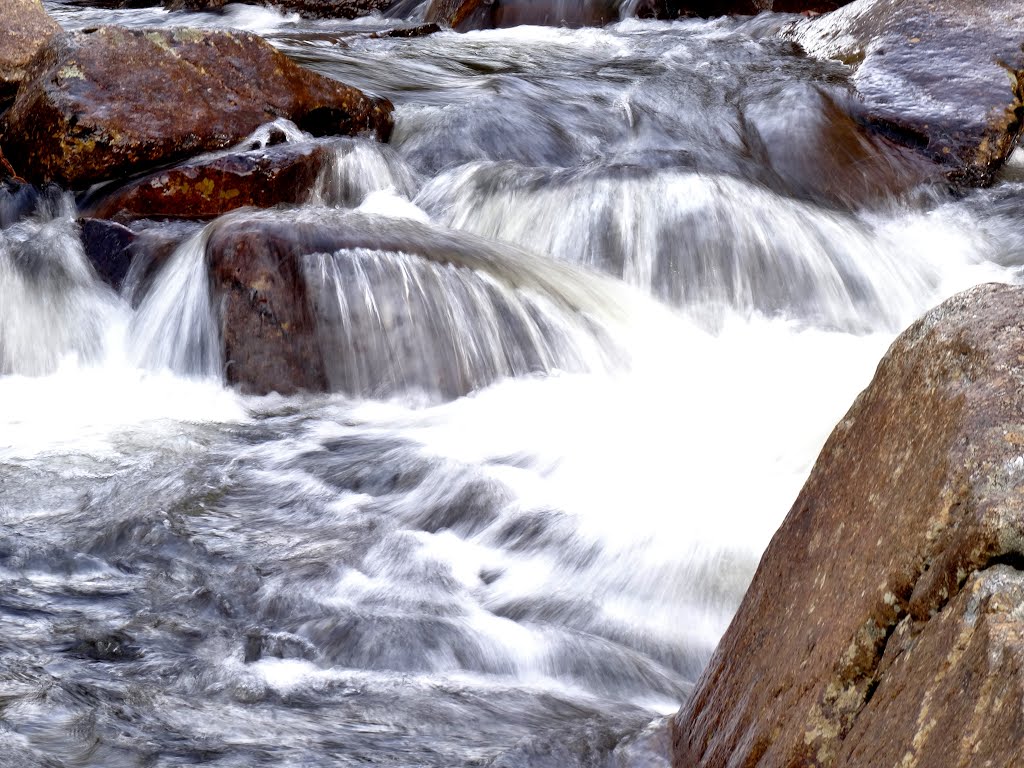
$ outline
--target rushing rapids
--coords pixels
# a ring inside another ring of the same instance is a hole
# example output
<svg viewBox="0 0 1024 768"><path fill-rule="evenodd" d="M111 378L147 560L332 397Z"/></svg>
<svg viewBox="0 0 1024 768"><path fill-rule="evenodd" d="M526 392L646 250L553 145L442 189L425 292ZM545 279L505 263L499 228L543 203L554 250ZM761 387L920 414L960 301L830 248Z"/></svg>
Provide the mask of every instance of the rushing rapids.
<svg viewBox="0 0 1024 768"><path fill-rule="evenodd" d="M400 18L318 22L235 4L218 15L87 9L53 0L46 7L63 26L191 24L254 29L307 66L395 102L392 145L346 138L299 208L236 212L185 232L162 266L136 262L119 295L100 281L84 257L70 197L0 198L0 749L12 766L617 765L616 744L683 701L730 619L764 549L825 437L898 329L946 295L984 280L1015 280L1024 261L1024 162L1011 162L994 188L957 197L925 184L876 189L872 163L886 147L827 144L848 135L830 106L846 96L842 65L809 60L774 33L786 16L667 23L627 20L603 30L525 29L407 38L368 35L408 23ZM264 220L288 226L337 221L355 232L346 248L305 254L302 266L332 394L248 397L226 386L218 303L207 274L211 238ZM864 172L836 192L821 181L851 166ZM905 182L917 178L905 157L878 160Z"/></svg>

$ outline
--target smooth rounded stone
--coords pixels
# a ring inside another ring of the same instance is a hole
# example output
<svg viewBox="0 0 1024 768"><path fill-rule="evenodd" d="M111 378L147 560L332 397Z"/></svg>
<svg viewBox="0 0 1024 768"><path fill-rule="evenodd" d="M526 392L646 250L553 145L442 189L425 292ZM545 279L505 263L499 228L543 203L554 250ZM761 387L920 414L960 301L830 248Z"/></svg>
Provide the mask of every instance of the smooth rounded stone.
<svg viewBox="0 0 1024 768"><path fill-rule="evenodd" d="M0 126L7 155L21 158L19 170L30 182L53 181L73 189L139 172L201 153L229 148L263 124L284 116L313 135L348 135L369 132L386 141L392 127L391 104L300 67L257 36L249 33L178 28L139 30L111 26L54 36L32 63L22 89Z"/></svg>
<svg viewBox="0 0 1024 768"><path fill-rule="evenodd" d="M839 60L854 68L853 79L858 100L850 106L854 118L891 142L917 151L942 167L952 182L964 185L988 185L1014 147L1024 116L1024 8L1018 0L990 0L981 4L964 0L857 0L833 13L796 23L783 33L797 42L812 56Z"/></svg>
<svg viewBox="0 0 1024 768"><path fill-rule="evenodd" d="M39 49L55 34L60 31L60 26L46 12L40 0L4 0L2 14L4 19L0 25L0 104L13 95L26 75L28 64Z"/></svg>
<svg viewBox="0 0 1024 768"><path fill-rule="evenodd" d="M169 218L210 219L241 207L268 208L282 203L295 204L306 201L321 170L331 161L332 153L330 142L282 143L250 150L231 151L213 156L202 156L131 182L90 204L87 212L94 217L123 221L141 218Z"/></svg>
<svg viewBox="0 0 1024 768"><path fill-rule="evenodd" d="M338 391L358 396L416 392L443 398L456 398L502 378L558 370L578 371L619 364L622 352L602 323L612 316L617 293L602 279L472 235L414 221L323 208L235 212L212 222L206 231L206 262L210 271L211 303L218 308L221 352L227 382L250 394Z"/></svg>
<svg viewBox="0 0 1024 768"><path fill-rule="evenodd" d="M767 549L740 608L688 702L672 721L675 766L833 766L897 765L908 759L919 765L1019 765L1024 757L1020 702L1024 695L1024 580L1019 569L1024 556L1024 288L984 284L956 296L924 316L897 339L882 360L874 378L830 436L796 502Z"/></svg>

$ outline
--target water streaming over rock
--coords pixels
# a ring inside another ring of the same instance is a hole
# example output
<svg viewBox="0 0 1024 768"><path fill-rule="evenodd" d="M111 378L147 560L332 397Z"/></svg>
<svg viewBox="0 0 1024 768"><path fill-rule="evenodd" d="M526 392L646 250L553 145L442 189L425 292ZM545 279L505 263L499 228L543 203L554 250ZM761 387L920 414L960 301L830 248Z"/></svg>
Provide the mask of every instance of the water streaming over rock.
<svg viewBox="0 0 1024 768"><path fill-rule="evenodd" d="M47 2L64 25L188 23L256 28L306 64L395 101L397 124L391 146L342 139L305 205L292 210L242 211L178 234L170 258L136 261L119 298L89 271L70 210L46 210L27 220L0 201L0 386L0 748L13 766L217 765L620 766L617 743L685 698L741 598L754 567L820 446L898 329L944 295L982 280L1016 279L1024 260L1024 192L1018 160L995 188L953 199L916 177L907 159L857 140L832 109L848 91L843 67L807 59L773 33L787 17L666 23L628 21L604 30L519 29L421 38L370 38L403 19L310 22L269 10L230 4L223 15L87 9ZM222 385L221 304L211 289L209 244L218 231L269 223L299 238L315 225L341 228L345 247L308 250L301 262L335 394L245 397Z"/></svg>

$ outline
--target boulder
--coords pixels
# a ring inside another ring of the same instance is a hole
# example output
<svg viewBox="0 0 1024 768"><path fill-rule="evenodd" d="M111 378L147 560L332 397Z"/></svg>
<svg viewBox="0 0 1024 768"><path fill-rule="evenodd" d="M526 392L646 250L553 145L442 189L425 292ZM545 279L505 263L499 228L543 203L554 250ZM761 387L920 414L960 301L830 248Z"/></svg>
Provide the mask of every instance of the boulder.
<svg viewBox="0 0 1024 768"><path fill-rule="evenodd" d="M689 701L673 720L674 765L689 768L709 766L1012 766L1024 762L1024 525L1024 288L985 284L952 298L922 318L897 339L879 365L874 378L830 436L798 498L765 553L746 596Z"/></svg>
<svg viewBox="0 0 1024 768"><path fill-rule="evenodd" d="M302 255L322 251L331 252L341 245L327 232L309 224L296 227L292 222L260 221L246 217L233 220L215 228L206 246L214 304L221 307L221 342L227 382L248 393L264 394L275 391L285 395L301 391L322 392L328 389L327 375L316 332L316 319L312 313L301 263Z"/></svg>
<svg viewBox="0 0 1024 768"><path fill-rule="evenodd" d="M598 26L618 21L625 3L621 0L431 0L424 17L427 22L444 24L458 31L501 28L527 24L533 25ZM710 17L728 15L753 15L763 11L820 13L833 10L849 0L639 0L632 11L641 18L672 19L685 16Z"/></svg>
<svg viewBox="0 0 1024 768"><path fill-rule="evenodd" d="M817 18L796 22L785 33L815 57L839 59L852 67L857 100L852 113L858 121L891 142L913 149L944 168L950 181L963 185L987 185L1009 154L1020 134L1024 107L1024 8L1018 0L990 0L980 3L957 0L858 0L834 12Z"/></svg>
<svg viewBox="0 0 1024 768"><path fill-rule="evenodd" d="M298 203L306 201L321 170L331 159L331 145L326 142L291 143L196 158L137 180L106 194L88 206L89 216L122 221L141 218L172 218L209 219L240 207L269 207L283 203Z"/></svg>
<svg viewBox="0 0 1024 768"><path fill-rule="evenodd" d="M250 394L337 391L358 396L382 396L413 391L443 398L455 398L503 378L558 370L574 372L621 361L623 353L611 331L621 285L483 238L414 221L328 208L304 208L233 212L210 223L204 233L211 299L219 317L222 362L227 382Z"/></svg>
<svg viewBox="0 0 1024 768"><path fill-rule="evenodd" d="M379 13L388 9L395 0L258 0L264 5L275 7L281 10L296 13L308 18L339 18L350 19L365 16L375 12ZM231 0L163 0L164 7L169 10L210 11L219 10Z"/></svg>
<svg viewBox="0 0 1024 768"><path fill-rule="evenodd" d="M12 96L25 77L27 65L39 49L55 34L60 31L60 27L45 11L40 0L4 0L3 22L0 26L0 103Z"/></svg>
<svg viewBox="0 0 1024 768"><path fill-rule="evenodd" d="M6 152L21 159L18 171L32 182L54 181L70 188L83 188L97 182L136 173L204 152L230 148L262 124L283 116L314 135L373 133L386 140L392 127L391 104L300 67L257 36L248 33L183 29L140 30L103 26L97 29L55 35L35 59L13 105L0 124Z"/></svg>

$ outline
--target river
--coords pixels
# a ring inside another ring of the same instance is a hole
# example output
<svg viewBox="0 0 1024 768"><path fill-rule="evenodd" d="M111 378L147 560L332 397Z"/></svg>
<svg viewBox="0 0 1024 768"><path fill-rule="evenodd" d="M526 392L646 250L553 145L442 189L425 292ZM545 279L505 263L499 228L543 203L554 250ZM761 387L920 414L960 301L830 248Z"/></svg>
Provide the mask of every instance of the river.
<svg viewBox="0 0 1024 768"><path fill-rule="evenodd" d="M407 38L370 35L406 20L307 21L271 10L232 5L222 14L95 10L47 0L48 10L66 27L196 25L256 30L304 65L395 102L396 131L389 146L362 139L339 141L335 166L301 210L259 214L273 218L338 216L459 243L482 260L455 270L369 249L321 264L317 274L339 348L334 395L245 397L222 385L202 270L202 232L182 246L145 296L116 295L93 275L79 245L69 196L0 232L0 747L10 766L616 766L618 741L684 701L740 601L760 557L827 437L899 330L944 297L982 281L1017 281L1024 258L1024 161L1019 152L993 188L957 196L932 189L852 203L827 193L806 165L822 155L818 130L849 83L842 65L808 59L776 33L791 17L665 22L626 20L605 29L521 28ZM581 320L550 297L588 295L594 310ZM381 323L386 309L404 318L402 344ZM473 392L460 398L444 381L454 366Z"/></svg>

